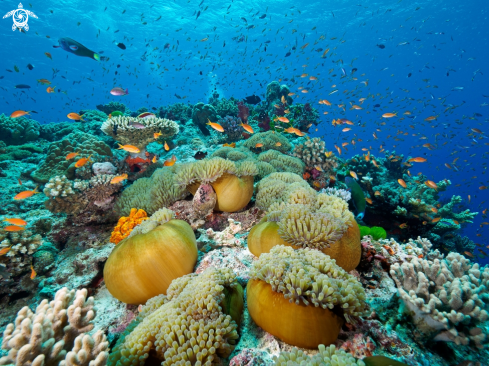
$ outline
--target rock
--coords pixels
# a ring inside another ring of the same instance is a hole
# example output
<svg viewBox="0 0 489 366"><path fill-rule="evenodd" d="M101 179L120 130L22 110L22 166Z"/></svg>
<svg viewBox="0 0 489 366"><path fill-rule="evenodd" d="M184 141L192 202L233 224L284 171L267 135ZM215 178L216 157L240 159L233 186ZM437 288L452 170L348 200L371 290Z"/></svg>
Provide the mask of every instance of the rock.
<svg viewBox="0 0 489 366"><path fill-rule="evenodd" d="M94 163L92 166L93 173L96 175L103 175L101 174L110 175L115 175L117 171L117 169L112 163L108 162L104 162L102 163Z"/></svg>
<svg viewBox="0 0 489 366"><path fill-rule="evenodd" d="M195 214L197 218L203 218L210 214L213 210L216 204L217 200L217 196L214 190L210 184L202 184L198 189L195 194L193 200L193 206Z"/></svg>

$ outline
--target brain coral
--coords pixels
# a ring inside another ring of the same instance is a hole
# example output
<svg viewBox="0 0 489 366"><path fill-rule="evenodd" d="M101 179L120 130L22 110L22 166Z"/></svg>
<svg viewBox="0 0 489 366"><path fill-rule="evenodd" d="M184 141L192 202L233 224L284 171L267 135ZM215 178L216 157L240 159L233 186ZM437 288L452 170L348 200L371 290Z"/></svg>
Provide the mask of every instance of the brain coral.
<svg viewBox="0 0 489 366"><path fill-rule="evenodd" d="M106 135L110 136L124 145L128 144L136 146L141 150L144 150L149 143L155 141L154 134L157 133L161 133L160 138L164 139L172 137L179 132L179 127L176 122L163 118L158 118L154 117L150 118L142 118L122 116L118 116L107 119L102 125L101 129ZM132 124L136 124L144 126L143 128L137 128Z"/></svg>
<svg viewBox="0 0 489 366"><path fill-rule="evenodd" d="M292 145L285 136L279 133L275 133L274 131L268 131L266 132L256 133L251 136L244 144L244 146L250 149L255 147L258 143L264 144L261 149L264 151L273 149L284 153L288 152L292 149ZM280 143L279 147L276 143Z"/></svg>
<svg viewBox="0 0 489 366"><path fill-rule="evenodd" d="M0 140L4 141L5 143L14 145L21 144L31 141L35 140L39 137L40 131L40 124L36 121L23 117L13 119L1 113L0 118Z"/></svg>
<svg viewBox="0 0 489 366"><path fill-rule="evenodd" d="M294 249L287 246L279 245L271 249L270 253L262 254L258 260L253 263L247 288L248 300L248 309L252 318L260 327L289 344L307 348L316 348L320 344L330 344L336 341L344 318L361 315L365 308L365 291L358 280L336 265L334 260L318 251L310 249Z"/></svg>
<svg viewBox="0 0 489 366"><path fill-rule="evenodd" d="M231 354L238 340L237 328L243 306L242 289L232 271L226 268L222 269L209 268L199 275L190 274L174 280L168 289L166 296L161 295L148 301L140 313L139 322L129 326L130 333L122 337L109 357L108 366L137 365L143 366L148 358L155 358L164 366L177 365L217 365L220 358L226 358Z"/></svg>
<svg viewBox="0 0 489 366"><path fill-rule="evenodd" d="M74 132L59 141L54 142L49 145L46 159L40 165L30 176L37 182L46 183L52 177L56 175L65 176L69 179L75 179L75 161L81 158L86 158L91 155L98 155L112 157L113 155L109 146L91 135L80 132ZM66 160L67 154L77 152L79 155L74 159L70 160Z"/></svg>

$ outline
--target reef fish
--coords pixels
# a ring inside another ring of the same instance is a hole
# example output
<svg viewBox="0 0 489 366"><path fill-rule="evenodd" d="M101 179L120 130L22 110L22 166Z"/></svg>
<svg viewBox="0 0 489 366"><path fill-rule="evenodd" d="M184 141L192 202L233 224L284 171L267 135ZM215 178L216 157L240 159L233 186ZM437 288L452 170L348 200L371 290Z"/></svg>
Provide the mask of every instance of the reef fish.
<svg viewBox="0 0 489 366"><path fill-rule="evenodd" d="M204 159L207 155L207 153L206 152L198 151L194 156L194 157L196 160L200 160Z"/></svg>
<svg viewBox="0 0 489 366"><path fill-rule="evenodd" d="M113 184L117 184L122 182L128 178L128 174L123 174L119 176L113 177L110 183Z"/></svg>
<svg viewBox="0 0 489 366"><path fill-rule="evenodd" d="M77 121L86 121L82 118L83 116L84 115L80 116L79 114L75 113L69 113L67 116L69 119Z"/></svg>
<svg viewBox="0 0 489 366"><path fill-rule="evenodd" d="M137 147L132 145L124 145L118 144L119 146L118 150L119 149L121 149L131 153L139 153L140 151L141 150Z"/></svg>
<svg viewBox="0 0 489 366"><path fill-rule="evenodd" d="M224 128L218 123L211 122L208 118L208 122L207 125L209 125L214 129L219 132L224 132Z"/></svg>
<svg viewBox="0 0 489 366"><path fill-rule="evenodd" d="M14 111L10 116L10 118L16 118L21 117L27 115L29 115L29 112L20 110L16 110L18 111Z"/></svg>
<svg viewBox="0 0 489 366"><path fill-rule="evenodd" d="M91 159L91 155L87 158L82 158L78 160L75 164L76 169L77 168L80 168L84 166L87 162L92 162Z"/></svg>
<svg viewBox="0 0 489 366"><path fill-rule="evenodd" d="M115 96L124 96L128 94L128 89L124 90L123 88L115 87L110 91L110 95L111 94Z"/></svg>
<svg viewBox="0 0 489 366"><path fill-rule="evenodd" d="M11 247L7 247L0 250L0 256L4 255L10 251Z"/></svg>
<svg viewBox="0 0 489 366"><path fill-rule="evenodd" d="M27 225L27 222L19 218L9 218L2 220L5 221L11 224L19 226L23 226Z"/></svg>
<svg viewBox="0 0 489 366"><path fill-rule="evenodd" d="M14 195L14 200L23 200L28 198L34 195L34 194L41 193L37 191L37 186L34 190L30 191L25 191L21 192L15 196Z"/></svg>
<svg viewBox="0 0 489 366"><path fill-rule="evenodd" d="M61 48L66 51L82 57L88 57L95 60L100 61L100 55L92 51L73 39L66 37L58 39L59 45L54 45L53 48Z"/></svg>
<svg viewBox="0 0 489 366"><path fill-rule="evenodd" d="M5 227L4 226L3 230L9 232L16 232L25 230L26 229L20 226L12 225L10 225Z"/></svg>
<svg viewBox="0 0 489 366"><path fill-rule="evenodd" d="M362 220L365 214L366 201L364 193L359 184L353 179L349 177L345 177L345 184L350 188L351 192L352 199L357 212L356 218Z"/></svg>
<svg viewBox="0 0 489 366"><path fill-rule="evenodd" d="M259 96L253 95L252 96L248 96L245 98L243 99L247 102L246 103L250 104L255 105L261 102L261 98Z"/></svg>

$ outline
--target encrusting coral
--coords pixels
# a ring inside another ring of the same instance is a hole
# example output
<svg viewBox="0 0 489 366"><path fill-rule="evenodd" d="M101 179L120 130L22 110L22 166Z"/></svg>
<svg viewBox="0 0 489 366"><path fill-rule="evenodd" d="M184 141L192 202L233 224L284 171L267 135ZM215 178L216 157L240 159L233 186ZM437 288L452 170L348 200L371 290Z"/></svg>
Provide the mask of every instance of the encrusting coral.
<svg viewBox="0 0 489 366"><path fill-rule="evenodd" d="M179 127L177 123L171 120L164 118L151 117L147 118L138 118L123 116L118 116L107 119L102 125L101 130L107 135L124 145L132 145L137 147L142 151L144 151L147 145L151 142L155 141L154 134L157 133L161 133L160 138L166 139L170 138L179 132Z"/></svg>
<svg viewBox="0 0 489 366"><path fill-rule="evenodd" d="M482 348L488 336L479 325L489 319L489 268L480 269L478 263L472 263L462 255L452 252L444 259L429 260L416 258L402 264L396 263L392 265L390 273L396 283L401 298L412 316L414 323L422 333L436 341L452 341L458 344L468 345L471 340L477 347Z"/></svg>
<svg viewBox="0 0 489 366"><path fill-rule="evenodd" d="M361 315L365 307L365 293L363 288L356 278L342 269L328 256L318 251L310 249L294 249L287 246L280 245L272 248L269 253L262 254L258 260L254 262L250 271L250 280L247 287L247 296L248 309L252 318L260 327L289 344L306 348L316 348L320 344L330 344L335 342L345 318Z"/></svg>
<svg viewBox="0 0 489 366"><path fill-rule="evenodd" d="M16 145L23 144L27 142L36 140L40 134L40 124L36 121L23 117L13 119L1 113L0 118L0 139L9 145Z"/></svg>
<svg viewBox="0 0 489 366"><path fill-rule="evenodd" d="M129 326L131 332L121 338L108 359L108 366L133 365L144 365L148 357L164 366L177 365L204 365L208 366L218 364L220 358L226 358L231 354L238 340L237 329L243 307L243 291L231 269L221 269L209 268L199 275L190 274L174 280L168 289L166 296L161 295L149 300L142 310L134 328Z"/></svg>
<svg viewBox="0 0 489 366"><path fill-rule="evenodd" d="M113 155L109 146L91 135L80 132L74 132L59 141L53 142L49 146L46 158L30 176L37 182L46 183L52 177L57 175L61 176L63 175L70 179L75 179L75 164L78 159L97 155L112 157ZM75 152L79 154L75 159L69 160L65 159L67 155Z"/></svg>
<svg viewBox="0 0 489 366"><path fill-rule="evenodd" d="M147 213L141 209L132 208L130 212L128 217L121 217L118 222L111 235L110 242L117 244L124 239L129 236L133 229L143 221L148 219Z"/></svg>
<svg viewBox="0 0 489 366"><path fill-rule="evenodd" d="M9 351L7 356L0 358L0 365L14 364L19 366L105 366L108 355L108 343L103 332L99 331L92 336L85 334L92 330L94 326L92 322L95 317L94 301L92 297L88 298L86 289L76 291L63 288L56 293L53 301L44 300L37 306L35 314L26 306L19 311L14 324L8 324L3 335L2 349Z"/></svg>
<svg viewBox="0 0 489 366"><path fill-rule="evenodd" d="M104 267L104 279L108 290L114 297L123 302L131 304L138 304L145 303L149 298L166 293L168 287L175 278L191 273L198 257L198 253L195 235L189 224L181 220L175 220L173 211L163 208L134 228L129 236L120 242L111 253Z"/></svg>

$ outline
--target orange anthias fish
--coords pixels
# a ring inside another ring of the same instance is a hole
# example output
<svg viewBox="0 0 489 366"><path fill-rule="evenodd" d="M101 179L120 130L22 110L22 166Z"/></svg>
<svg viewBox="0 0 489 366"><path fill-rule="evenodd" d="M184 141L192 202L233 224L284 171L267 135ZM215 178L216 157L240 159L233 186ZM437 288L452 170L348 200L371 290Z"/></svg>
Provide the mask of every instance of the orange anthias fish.
<svg viewBox="0 0 489 366"><path fill-rule="evenodd" d="M34 190L30 191L24 191L17 194L14 198L14 200L23 200L28 198L36 194L41 193L37 191L37 186Z"/></svg>
<svg viewBox="0 0 489 366"><path fill-rule="evenodd" d="M31 272L30 279L34 279L36 277L37 273L34 269L32 265L31 266Z"/></svg>
<svg viewBox="0 0 489 366"><path fill-rule="evenodd" d="M172 155L172 158L167 160L164 162L164 166L173 166L175 163L177 159L175 155Z"/></svg>
<svg viewBox="0 0 489 366"><path fill-rule="evenodd" d="M154 139L157 139L163 134L160 132L156 133L154 133Z"/></svg>
<svg viewBox="0 0 489 366"><path fill-rule="evenodd" d="M426 180L428 181L425 181L425 185L429 187L429 188L436 189L438 188L437 184L434 182L430 180Z"/></svg>
<svg viewBox="0 0 489 366"><path fill-rule="evenodd" d="M239 125L242 127L248 132L252 134L254 133L253 127L248 124L242 123Z"/></svg>
<svg viewBox="0 0 489 366"><path fill-rule="evenodd" d="M398 179L398 183L404 188L408 187L407 186L406 182L402 179Z"/></svg>
<svg viewBox="0 0 489 366"><path fill-rule="evenodd" d="M208 118L208 122L207 125L209 125L214 129L219 132L224 132L224 128L218 123L211 122Z"/></svg>
<svg viewBox="0 0 489 366"><path fill-rule="evenodd" d="M91 158L91 154L88 158L82 158L78 160L75 164L75 166L76 168L80 168L87 164L88 162L92 162Z"/></svg>
<svg viewBox="0 0 489 366"><path fill-rule="evenodd" d="M234 143L228 144L230 143L225 143L224 142L223 147L229 147L234 148L236 147L236 143L232 142Z"/></svg>
<svg viewBox="0 0 489 366"><path fill-rule="evenodd" d="M55 90L56 86L54 87L49 87L46 89L47 93L55 93Z"/></svg>
<svg viewBox="0 0 489 366"><path fill-rule="evenodd" d="M170 148L166 141L165 141L164 146L164 148L167 152L168 150L169 152Z"/></svg>
<svg viewBox="0 0 489 366"><path fill-rule="evenodd" d="M21 117L27 115L29 115L29 112L20 110L16 110L18 111L14 111L10 116L10 118L16 118Z"/></svg>
<svg viewBox="0 0 489 366"><path fill-rule="evenodd" d="M49 80L45 79L38 79L37 82L42 84L45 85L49 85L52 83Z"/></svg>
<svg viewBox="0 0 489 366"><path fill-rule="evenodd" d="M121 149L131 153L139 153L140 151L141 150L137 147L132 145L124 145L118 144L119 146L118 150L119 149Z"/></svg>
<svg viewBox="0 0 489 366"><path fill-rule="evenodd" d="M428 117L424 120L427 121L431 121L437 119L438 116L431 116L429 117Z"/></svg>
<svg viewBox="0 0 489 366"><path fill-rule="evenodd" d="M9 232L16 232L25 230L25 228L23 227L18 226L14 225L11 225L4 227L3 230Z"/></svg>
<svg viewBox="0 0 489 366"><path fill-rule="evenodd" d="M274 145L278 147L282 146L283 145L279 142L278 142Z"/></svg>
<svg viewBox="0 0 489 366"><path fill-rule="evenodd" d="M288 118L284 117L278 117L278 120L285 123L289 123L290 122Z"/></svg>
<svg viewBox="0 0 489 366"><path fill-rule="evenodd" d="M255 148L259 148L263 147L263 143L257 143L255 146Z"/></svg>
<svg viewBox="0 0 489 366"><path fill-rule="evenodd" d="M114 177L111 181L110 183L112 184L116 184L120 183L128 178L128 174L122 174L122 175Z"/></svg>
<svg viewBox="0 0 489 366"><path fill-rule="evenodd" d="M426 162L427 160L427 159L420 157L415 157L417 158L412 158L407 161L410 162L418 162L416 163Z"/></svg>
<svg viewBox="0 0 489 366"><path fill-rule="evenodd" d="M9 252L11 248L12 247L7 247L0 250L0 256L2 256Z"/></svg>
<svg viewBox="0 0 489 366"><path fill-rule="evenodd" d="M77 121L86 121L82 118L83 116L84 115L80 116L79 114L75 113L69 113L67 116L69 119Z"/></svg>
<svg viewBox="0 0 489 366"><path fill-rule="evenodd" d="M27 222L19 218L9 218L2 220L5 221L11 224L19 226L23 226L27 225Z"/></svg>
<svg viewBox="0 0 489 366"><path fill-rule="evenodd" d="M69 153L66 157L65 159L68 160L70 160L74 158L80 154L77 152L72 152L74 153Z"/></svg>
<svg viewBox="0 0 489 366"><path fill-rule="evenodd" d="M358 180L358 176L357 176L356 172L352 171L350 171L349 174L356 180Z"/></svg>
<svg viewBox="0 0 489 366"><path fill-rule="evenodd" d="M395 113L385 113L381 116L384 118L391 118L397 116L397 114Z"/></svg>

